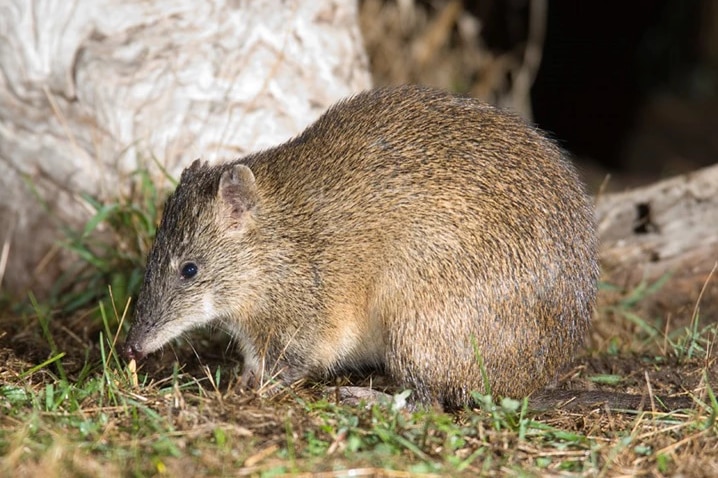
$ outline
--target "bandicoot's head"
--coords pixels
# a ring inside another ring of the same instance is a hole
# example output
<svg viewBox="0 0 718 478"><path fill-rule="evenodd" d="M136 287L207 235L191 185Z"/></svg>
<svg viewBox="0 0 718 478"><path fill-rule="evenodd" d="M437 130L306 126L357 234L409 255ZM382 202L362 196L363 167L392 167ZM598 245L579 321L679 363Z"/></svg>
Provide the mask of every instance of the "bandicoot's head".
<svg viewBox="0 0 718 478"><path fill-rule="evenodd" d="M248 287L258 273L252 266L254 249L248 239L253 233L254 218L258 199L254 176L250 168L240 163L211 167L197 160L183 172L178 187L168 199L156 237L148 258L143 285L138 298L134 321L123 349L126 358L139 360L189 330L231 316L243 316L243 311L233 309L251 306L252 287ZM232 296L232 301L223 300Z"/></svg>

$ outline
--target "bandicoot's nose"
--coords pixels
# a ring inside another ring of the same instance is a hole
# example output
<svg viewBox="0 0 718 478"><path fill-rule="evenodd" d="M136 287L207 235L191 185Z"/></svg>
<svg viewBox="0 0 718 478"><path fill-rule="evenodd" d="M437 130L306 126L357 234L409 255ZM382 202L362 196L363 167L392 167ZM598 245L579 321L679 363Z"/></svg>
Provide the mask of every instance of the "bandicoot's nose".
<svg viewBox="0 0 718 478"><path fill-rule="evenodd" d="M122 350L123 355L127 361L132 360L138 361L142 359L145 355L141 347L136 343L125 343L125 344Z"/></svg>

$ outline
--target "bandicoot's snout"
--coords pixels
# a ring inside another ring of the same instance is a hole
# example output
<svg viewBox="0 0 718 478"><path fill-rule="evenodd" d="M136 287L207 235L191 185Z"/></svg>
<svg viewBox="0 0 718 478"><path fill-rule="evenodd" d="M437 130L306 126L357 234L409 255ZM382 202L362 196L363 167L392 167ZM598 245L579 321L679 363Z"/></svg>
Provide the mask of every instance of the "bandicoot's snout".
<svg viewBox="0 0 718 478"><path fill-rule="evenodd" d="M142 295L138 299L138 305L135 310L134 316L134 320L128 332L123 345L121 346L120 353L128 362L132 360L139 361L143 359L154 350L151 345L151 339L156 331L156 327L152 326L152 322L146 319L147 315L144 313Z"/></svg>
<svg viewBox="0 0 718 478"><path fill-rule="evenodd" d="M142 359L145 355L138 343L125 343L122 349L122 354L124 358L128 361L133 360L138 361Z"/></svg>
<svg viewBox="0 0 718 478"><path fill-rule="evenodd" d="M140 342L136 337L133 326L133 328L128 335L127 339L121 349L121 353L124 358L128 361L134 360L138 361L142 360L145 356L146 352Z"/></svg>

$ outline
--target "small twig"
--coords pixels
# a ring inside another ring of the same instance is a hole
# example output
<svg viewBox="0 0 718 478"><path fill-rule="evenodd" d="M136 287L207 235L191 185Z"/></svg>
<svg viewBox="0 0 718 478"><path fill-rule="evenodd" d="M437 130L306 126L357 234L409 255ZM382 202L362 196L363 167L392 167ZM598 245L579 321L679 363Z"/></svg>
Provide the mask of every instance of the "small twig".
<svg viewBox="0 0 718 478"><path fill-rule="evenodd" d="M644 375L647 386L648 393L651 404L651 409L654 414L656 413L656 408L655 399L648 373L647 371L644 371Z"/></svg>
<svg viewBox="0 0 718 478"><path fill-rule="evenodd" d="M257 464L264 459L275 453L279 449L279 445L273 444L269 446L249 457L245 460L243 466L246 467L251 467Z"/></svg>
<svg viewBox="0 0 718 478"><path fill-rule="evenodd" d="M115 317L119 317L119 322L118 327L112 341L112 345L108 357L108 362L115 350L116 345L118 340L119 334L122 329L123 324L129 309L131 300L131 297L128 297L127 301L124 308L122 315L120 316L116 307L111 285L108 288L113 310Z"/></svg>
<svg viewBox="0 0 718 478"><path fill-rule="evenodd" d="M530 2L529 23L528 40L525 48L522 62L515 77L513 88L513 103L514 108L528 119L532 119L532 115L530 98L530 90L535 78L541 63L546 30L547 14L547 0L533 0ZM520 94L520 99L516 97Z"/></svg>
<svg viewBox="0 0 718 478"><path fill-rule="evenodd" d="M610 174L606 174L603 179L600 185L595 197L595 201L597 201L605 194L608 187L608 185L611 179L611 175Z"/></svg>
<svg viewBox="0 0 718 478"><path fill-rule="evenodd" d="M716 262L712 268L702 287L694 307L693 312L691 319L691 329L693 329L695 325L696 320L698 320L699 306L704 294L711 279L713 275L718 267L718 262Z"/></svg>
<svg viewBox="0 0 718 478"><path fill-rule="evenodd" d="M46 85L42 87L44 93L47 98L51 108L61 125L67 137L74 148L81 150L77 143L76 139L68 123L67 119L60 109L56 101L55 100L54 96Z"/></svg>
<svg viewBox="0 0 718 478"><path fill-rule="evenodd" d="M9 254L11 238L10 240L10 233L5 240L3 244L2 251L0 251L0 289L2 288L2 284L7 265Z"/></svg>

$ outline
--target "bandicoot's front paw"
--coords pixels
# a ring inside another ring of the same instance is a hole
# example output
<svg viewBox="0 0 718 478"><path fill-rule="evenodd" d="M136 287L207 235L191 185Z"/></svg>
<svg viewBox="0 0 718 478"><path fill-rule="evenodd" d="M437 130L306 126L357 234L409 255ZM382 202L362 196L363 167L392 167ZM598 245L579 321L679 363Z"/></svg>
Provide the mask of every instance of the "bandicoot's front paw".
<svg viewBox="0 0 718 478"><path fill-rule="evenodd" d="M243 372L240 378L240 388L244 390L252 391L263 397L272 397L287 387L293 385L294 381L288 379L288 375L284 373L285 369L281 369L273 374L267 374L267 369L255 368L246 368Z"/></svg>
<svg viewBox="0 0 718 478"><path fill-rule="evenodd" d="M245 367L240 378L240 386L242 389L253 390L257 390L261 386L258 374L258 370L253 369Z"/></svg>

